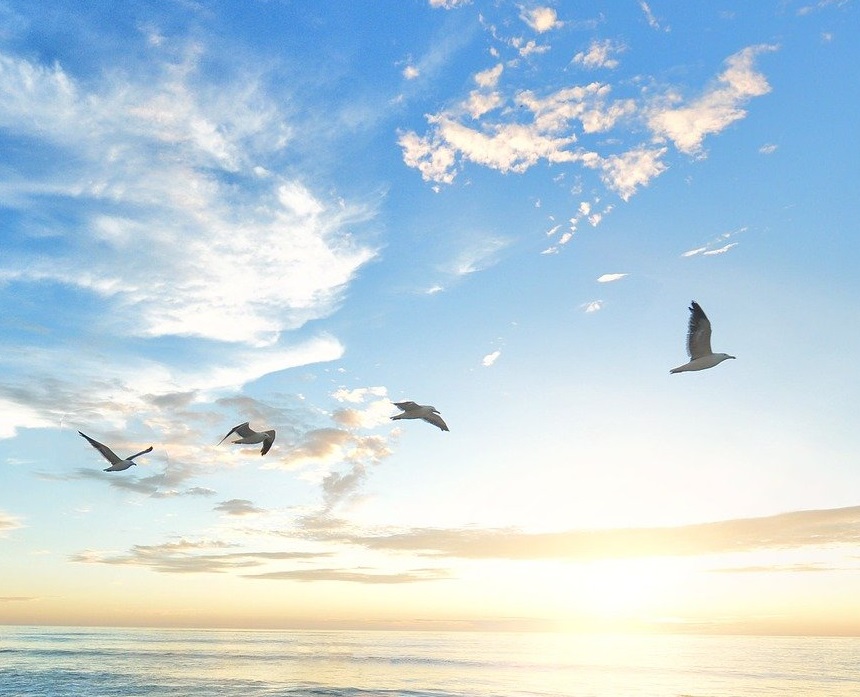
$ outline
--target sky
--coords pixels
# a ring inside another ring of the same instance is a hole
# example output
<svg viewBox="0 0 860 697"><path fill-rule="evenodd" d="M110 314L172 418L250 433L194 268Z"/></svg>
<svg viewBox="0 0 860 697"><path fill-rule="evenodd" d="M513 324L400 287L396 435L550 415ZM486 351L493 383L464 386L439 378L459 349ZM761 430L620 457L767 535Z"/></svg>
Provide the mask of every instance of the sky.
<svg viewBox="0 0 860 697"><path fill-rule="evenodd" d="M350 628L860 634L860 435L855 414L860 372L852 347L860 345L857 207L858 6L851 0L520 2L501 0L266 1L0 2L0 623L275 628ZM691 301L699 302L713 324L713 349L738 357L703 372L668 374L686 361L685 339ZM270 453L221 440L233 425L278 432ZM390 420L404 399L437 407L451 431L417 420ZM112 472L78 430L126 456L152 446L128 471Z"/></svg>

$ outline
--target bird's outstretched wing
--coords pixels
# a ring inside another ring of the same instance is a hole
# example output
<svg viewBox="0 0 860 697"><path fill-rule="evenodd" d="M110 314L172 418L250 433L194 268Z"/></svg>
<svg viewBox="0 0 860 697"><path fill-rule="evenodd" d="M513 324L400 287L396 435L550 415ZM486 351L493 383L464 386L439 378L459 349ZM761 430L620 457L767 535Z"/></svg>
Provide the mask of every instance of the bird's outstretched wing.
<svg viewBox="0 0 860 697"><path fill-rule="evenodd" d="M79 434L87 440L91 445L93 447L98 450L105 459L112 465L114 465L122 460L107 446L93 439L79 431Z"/></svg>
<svg viewBox="0 0 860 697"><path fill-rule="evenodd" d="M266 437L263 442L263 446L261 450L261 456L266 454L271 448L274 442L276 433L275 430L270 430L263 432Z"/></svg>
<svg viewBox="0 0 860 697"><path fill-rule="evenodd" d="M420 405L419 405L413 401L406 401L394 403L394 407L395 406L404 411L408 411L420 408Z"/></svg>
<svg viewBox="0 0 860 697"><path fill-rule="evenodd" d="M436 426L444 431L449 431L449 429L445 422L439 414L434 412L432 412L422 417L422 419L431 424Z"/></svg>
<svg viewBox="0 0 860 697"><path fill-rule="evenodd" d="M234 433L235 433L241 437L246 437L254 433L249 426L249 422L245 422L238 425L231 429L219 442L219 444L221 443Z"/></svg>
<svg viewBox="0 0 860 697"><path fill-rule="evenodd" d="M130 461L139 456L150 452L153 450L153 446L149 446L148 448L126 458L126 459Z"/></svg>
<svg viewBox="0 0 860 697"><path fill-rule="evenodd" d="M691 313L689 321L687 341L687 351L692 360L713 354L712 353L711 346L711 324L701 307L694 300L689 308Z"/></svg>

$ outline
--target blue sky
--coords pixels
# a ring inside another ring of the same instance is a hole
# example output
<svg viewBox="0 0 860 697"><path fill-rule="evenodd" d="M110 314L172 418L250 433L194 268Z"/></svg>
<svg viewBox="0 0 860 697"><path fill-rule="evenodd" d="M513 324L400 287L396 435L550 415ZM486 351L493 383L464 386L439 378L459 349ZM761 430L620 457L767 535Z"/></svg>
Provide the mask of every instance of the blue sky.
<svg viewBox="0 0 860 697"><path fill-rule="evenodd" d="M860 374L849 353L859 338L851 310L858 295L854 118L857 10L855 2L581 3L448 2L298 3L272 2L0 3L0 462L4 471L0 499L0 622L25 623L516 628L681 628L698 631L858 632L856 581L860 558L859 443L853 415ZM713 348L738 357L710 371L669 376L683 361L689 302L700 302L714 326ZM217 442L243 420L278 433L270 453ZM78 429L125 455L154 446L135 469L111 474ZM403 399L436 405L452 430L446 434L421 421L389 421Z"/></svg>

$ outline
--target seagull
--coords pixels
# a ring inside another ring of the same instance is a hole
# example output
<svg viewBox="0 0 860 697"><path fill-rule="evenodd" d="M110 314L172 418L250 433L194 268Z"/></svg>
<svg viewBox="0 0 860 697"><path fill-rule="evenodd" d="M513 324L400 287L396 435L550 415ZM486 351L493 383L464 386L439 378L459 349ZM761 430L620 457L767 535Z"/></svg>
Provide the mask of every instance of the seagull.
<svg viewBox="0 0 860 697"><path fill-rule="evenodd" d="M412 401L394 403L395 406L402 410L402 413L389 417L393 420L406 419L421 419L439 428L443 431L449 431L448 427L435 407L427 405L420 405Z"/></svg>
<svg viewBox="0 0 860 697"><path fill-rule="evenodd" d="M138 463L132 461L140 455L151 452L153 449L152 445L146 449L124 459L120 459L110 448L103 444L78 431L80 435L88 441L94 448L98 450L105 459L110 463L110 466L102 471L108 472L123 471Z"/></svg>
<svg viewBox="0 0 860 697"><path fill-rule="evenodd" d="M276 430L269 430L261 432L256 432L249 427L249 422L244 422L230 430L219 443L220 444L233 433L241 437L237 440L231 442L235 444L252 444L263 443L260 455L265 455L271 448L275 439L276 434Z"/></svg>
<svg viewBox="0 0 860 697"><path fill-rule="evenodd" d="M723 353L713 353L710 346L711 332L711 324L701 307L693 300L690 309L691 314L689 322L687 341L687 351L691 359L688 363L672 369L669 373L676 373L688 371L698 371L713 367L727 359L733 359L737 357Z"/></svg>

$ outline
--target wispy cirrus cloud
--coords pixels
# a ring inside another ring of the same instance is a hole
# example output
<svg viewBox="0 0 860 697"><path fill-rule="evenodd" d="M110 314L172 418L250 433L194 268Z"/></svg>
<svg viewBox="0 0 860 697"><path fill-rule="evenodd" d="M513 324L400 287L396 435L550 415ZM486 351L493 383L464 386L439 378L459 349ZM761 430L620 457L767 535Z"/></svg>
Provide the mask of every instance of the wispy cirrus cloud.
<svg viewBox="0 0 860 697"><path fill-rule="evenodd" d="M714 256L724 254L738 245L738 242L729 242L730 239L748 230L748 226L744 226L735 230L723 233L707 243L701 246L686 251L681 255L682 257L705 256Z"/></svg>
<svg viewBox="0 0 860 697"><path fill-rule="evenodd" d="M122 312L115 315L118 330L146 337L178 335L263 345L275 342L280 333L331 313L337 306L341 292L360 267L375 256L373 248L359 243L346 231L371 219L374 209L363 205L341 205L321 200L303 182L272 176L267 168L270 153L280 151L292 136L288 124L252 74L222 81L217 91L200 88L202 49L193 45L177 60L164 57L159 75L110 74L100 83L82 83L58 64L46 65L13 55L0 53L0 124L8 136L34 140L43 148L64 150L64 159L75 157L75 168L47 167L35 174L21 168L0 187L0 201L23 214L19 234L27 234L32 211L48 202L74 208L81 219L80 231L38 258L6 257L0 276L7 283L58 283L92 293ZM245 279L261 272L260 260L282 269L264 284L247 284ZM176 239L183 239L182 254L176 254Z"/></svg>
<svg viewBox="0 0 860 697"><path fill-rule="evenodd" d="M622 279L628 276L628 273L608 273L604 274L597 278L597 283L608 283L617 281Z"/></svg>

